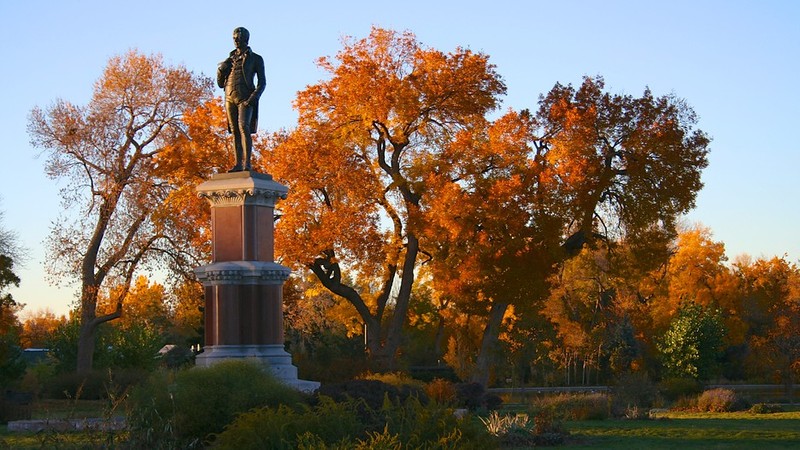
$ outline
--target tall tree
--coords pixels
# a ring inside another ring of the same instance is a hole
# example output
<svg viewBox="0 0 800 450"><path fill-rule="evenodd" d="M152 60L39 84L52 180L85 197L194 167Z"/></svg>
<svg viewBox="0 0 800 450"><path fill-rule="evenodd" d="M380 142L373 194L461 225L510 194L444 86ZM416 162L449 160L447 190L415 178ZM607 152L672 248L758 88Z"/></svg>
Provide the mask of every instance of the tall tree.
<svg viewBox="0 0 800 450"><path fill-rule="evenodd" d="M558 249L561 232L559 206L553 202L547 189L536 192L539 185L552 183L544 170L546 166L529 148L534 139L535 121L529 113L510 111L493 123L463 131L448 147L442 162L428 175L429 197L426 205L425 235L432 258L430 264L434 288L455 300L453 307L477 320L486 317L485 326L473 372L472 380L486 384L492 362L489 355L496 355L498 341L506 313L511 305L523 306L528 301L539 298L546 293L547 279Z"/></svg>
<svg viewBox="0 0 800 450"><path fill-rule="evenodd" d="M159 174L157 156L187 132L181 118L186 111L197 107L210 97L211 80L193 74L183 67L167 67L159 55L147 56L132 51L112 58L95 84L92 98L86 106L79 106L60 99L46 109L36 108L31 112L28 129L34 145L44 150L48 156L45 167L48 177L68 181L61 194L65 213L54 223L49 243L51 255L49 270L57 278L77 275L80 283L80 332L76 370L82 373L91 369L97 327L120 316L124 300L137 269L141 264L162 261L178 262L188 251L185 242L170 235L177 228L162 226L157 217L168 217L170 212L159 210L175 187ZM98 296L109 280L123 288L117 292L114 311L98 316L97 305ZM76 215L66 214L76 207L82 212Z"/></svg>
<svg viewBox="0 0 800 450"><path fill-rule="evenodd" d="M330 79L311 86L299 93L295 105L299 113L298 127L276 148L269 166L275 177L289 184L291 195L281 205L284 214L278 225L276 239L286 262L309 268L330 291L350 301L366 325L369 354L379 367L391 367L401 341L401 330L407 316L418 258L424 244L420 240L421 206L427 196L426 175L435 170L446 148L459 131L484 124L486 114L496 108L506 88L486 55L459 48L450 53L425 48L411 35L373 27L367 39L348 40L335 58L320 58L319 65L331 75ZM352 284L359 279L364 289Z"/></svg>
<svg viewBox="0 0 800 450"><path fill-rule="evenodd" d="M593 246L597 240L622 239L632 242L648 237L673 235L676 218L693 207L696 194L701 187L700 174L705 166L709 140L703 132L694 128L697 118L686 102L674 96L654 97L648 89L641 97L606 93L602 78L586 78L579 87L557 85L540 99L537 115L510 112L482 134L465 138L467 146L457 151L458 156L481 155L474 180L451 175L449 182L442 184L440 198L450 197L452 207L440 207L441 229L455 229L454 240L447 248L477 246L461 253L450 263L450 267L475 268L475 275L459 278L474 285L475 298L483 298L487 319L483 343L476 365L475 380L484 383L489 379L487 372L506 311L511 304L521 305L546 295L546 280L555 265L578 254L585 245ZM475 213L482 201L490 205ZM527 287L520 285L525 279L530 281Z"/></svg>

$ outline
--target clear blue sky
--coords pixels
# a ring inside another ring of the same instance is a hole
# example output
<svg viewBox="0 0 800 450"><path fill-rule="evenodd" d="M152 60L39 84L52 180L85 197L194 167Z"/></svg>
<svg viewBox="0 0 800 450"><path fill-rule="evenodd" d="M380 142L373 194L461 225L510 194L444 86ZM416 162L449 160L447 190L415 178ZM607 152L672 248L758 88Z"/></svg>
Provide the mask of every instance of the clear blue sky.
<svg viewBox="0 0 800 450"><path fill-rule="evenodd" d="M2 163L0 167L0 209L5 210L4 227L17 231L22 244L31 250L26 266L18 271L23 283L11 293L31 311L47 306L57 313L66 312L74 298L75 287L51 288L42 270L45 253L42 243L60 212L58 186L43 175L43 160L29 143L26 118L34 106L46 107L59 97L77 104L87 104L94 83L110 57L134 48L146 53L161 53L166 61L209 76L232 48L232 29L243 25L251 31L251 47L266 58L268 85L263 98L259 129L270 131L293 126L297 116L290 106L296 92L324 76L313 63L317 57L336 54L342 36L365 37L372 25L414 32L421 43L447 52L459 46L488 53L509 87L503 108L535 108L538 95L547 92L555 82L579 84L583 75L602 75L610 92L639 95L647 85L658 95L673 93L686 99L700 117L700 127L713 137L709 167L704 173L705 186L687 222L699 222L713 230L715 240L724 242L730 258L746 253L756 257L786 256L795 263L800 257L800 190L797 174L800 163L800 116L800 2L792 0L740 1L675 0L667 2L627 1L484 1L318 1L314 2L220 1L0 1L0 85L4 89L0 114Z"/></svg>

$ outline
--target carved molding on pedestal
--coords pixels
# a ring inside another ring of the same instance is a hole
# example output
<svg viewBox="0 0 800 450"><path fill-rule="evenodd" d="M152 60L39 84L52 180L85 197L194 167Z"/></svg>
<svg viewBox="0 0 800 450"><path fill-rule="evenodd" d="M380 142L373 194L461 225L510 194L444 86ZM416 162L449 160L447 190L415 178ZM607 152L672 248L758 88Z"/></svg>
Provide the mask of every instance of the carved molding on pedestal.
<svg viewBox="0 0 800 450"><path fill-rule="evenodd" d="M266 190L254 188L248 189L230 189L207 192L199 192L197 196L207 199L211 205L216 207L233 206L237 206L245 204L252 205L273 207L278 200L286 198L286 193L279 192L271 190Z"/></svg>
<svg viewBox="0 0 800 450"><path fill-rule="evenodd" d="M226 262L219 262L196 268L195 273L204 286L221 285L278 285L283 283L289 276L291 272L289 268L273 262L255 261L228 261Z"/></svg>
<svg viewBox="0 0 800 450"><path fill-rule="evenodd" d="M274 181L270 175L251 172L234 172L214 175L209 181L203 183L197 187L198 196L207 199L213 207L224 207L229 206L252 205L274 207L276 202L287 197L288 187Z"/></svg>

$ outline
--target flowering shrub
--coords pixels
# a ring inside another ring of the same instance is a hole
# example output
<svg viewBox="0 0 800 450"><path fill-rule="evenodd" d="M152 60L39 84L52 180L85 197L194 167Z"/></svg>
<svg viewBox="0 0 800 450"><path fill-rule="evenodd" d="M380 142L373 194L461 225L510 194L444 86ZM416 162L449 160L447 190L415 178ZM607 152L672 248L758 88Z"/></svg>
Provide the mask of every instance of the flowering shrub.
<svg viewBox="0 0 800 450"><path fill-rule="evenodd" d="M699 396L697 403L697 407L700 411L709 412L728 412L746 410L747 406L744 400L737 396L735 392L729 389L718 388L705 391Z"/></svg>

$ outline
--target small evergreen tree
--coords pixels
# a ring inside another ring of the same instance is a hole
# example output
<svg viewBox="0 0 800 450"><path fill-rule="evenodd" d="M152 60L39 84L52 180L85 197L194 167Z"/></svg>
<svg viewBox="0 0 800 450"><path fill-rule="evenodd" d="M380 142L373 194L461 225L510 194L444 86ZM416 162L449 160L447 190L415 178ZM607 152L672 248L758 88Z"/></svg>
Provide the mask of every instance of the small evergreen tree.
<svg viewBox="0 0 800 450"><path fill-rule="evenodd" d="M719 367L720 359L723 353L723 339L725 335L725 329L720 310L710 308L706 309L694 303L683 305L671 323L667 331L658 344L658 348L661 353L664 366L669 376L681 378L691 378L699 380L707 380L713 376Z"/></svg>

